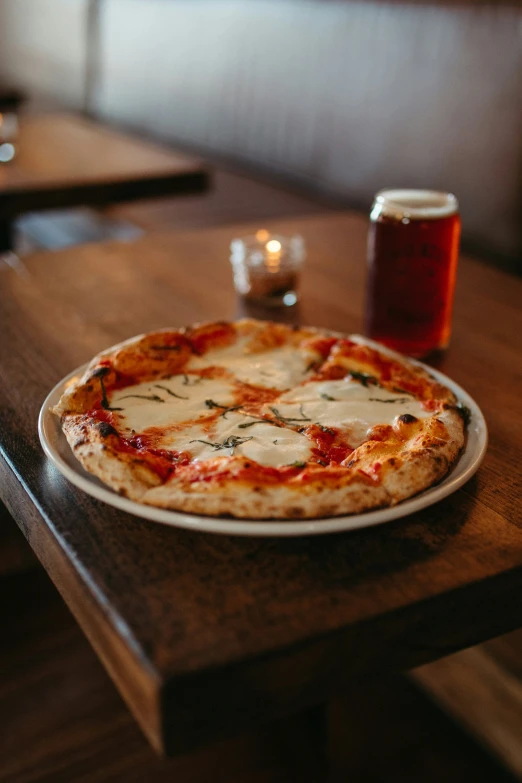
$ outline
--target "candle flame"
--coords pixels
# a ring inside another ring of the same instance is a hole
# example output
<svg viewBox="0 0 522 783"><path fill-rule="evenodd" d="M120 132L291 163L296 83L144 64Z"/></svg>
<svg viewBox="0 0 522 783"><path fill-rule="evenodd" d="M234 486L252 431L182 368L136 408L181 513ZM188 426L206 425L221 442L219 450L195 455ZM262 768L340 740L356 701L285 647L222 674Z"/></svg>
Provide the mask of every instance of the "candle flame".
<svg viewBox="0 0 522 783"><path fill-rule="evenodd" d="M278 253L281 249L281 243L277 240L274 239L269 241L266 244L266 248L269 253Z"/></svg>

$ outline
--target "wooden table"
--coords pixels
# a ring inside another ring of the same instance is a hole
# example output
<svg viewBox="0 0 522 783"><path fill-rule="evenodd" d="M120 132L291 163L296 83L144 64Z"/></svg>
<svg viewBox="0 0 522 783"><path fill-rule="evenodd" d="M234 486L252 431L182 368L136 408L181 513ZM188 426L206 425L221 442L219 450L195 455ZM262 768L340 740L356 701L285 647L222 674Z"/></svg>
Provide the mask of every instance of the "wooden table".
<svg viewBox="0 0 522 783"><path fill-rule="evenodd" d="M14 160L7 164L0 164L0 251L12 249L12 225L15 218L25 212L83 205L98 206L139 199L201 192L207 187L208 171L201 161L126 136L120 133L77 116L62 114L50 114L39 116L22 116Z"/></svg>
<svg viewBox="0 0 522 783"><path fill-rule="evenodd" d="M487 416L491 440L486 460L476 476L456 494L415 516L356 533L287 540L245 539L176 530L128 516L87 496L64 480L42 454L36 428L38 411L49 389L71 370L108 345L145 330L241 314L232 289L227 248L231 238L253 227L150 236L131 245L109 244L35 255L23 266L0 270L0 494L101 658L153 745L167 752L318 702L341 683L391 669L407 669L515 628L522 623L521 388L522 281L468 259L462 259L456 301L454 339L441 367L475 397ZM284 222L267 228L304 234L309 248L301 309L292 316L304 322L353 332L361 328L367 221L357 216L335 215Z"/></svg>

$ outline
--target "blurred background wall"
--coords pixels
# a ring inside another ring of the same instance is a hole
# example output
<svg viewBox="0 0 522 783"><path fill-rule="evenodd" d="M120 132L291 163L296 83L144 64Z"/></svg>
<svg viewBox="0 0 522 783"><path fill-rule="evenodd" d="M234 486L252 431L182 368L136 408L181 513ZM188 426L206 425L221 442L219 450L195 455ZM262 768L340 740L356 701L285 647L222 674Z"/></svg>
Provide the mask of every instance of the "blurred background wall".
<svg viewBox="0 0 522 783"><path fill-rule="evenodd" d="M328 193L347 205L367 207L376 190L389 186L427 187L454 191L460 200L466 238L477 247L505 259L522 257L522 7L521 3L452 2L381 0L3 0L0 9L0 81L23 87L36 99L64 104L198 151L264 169L311 192Z"/></svg>
<svg viewBox="0 0 522 783"><path fill-rule="evenodd" d="M22 87L32 97L48 104L59 104L74 108L81 108L84 99L86 68L88 1L84 0L3 0L0 4L0 82Z"/></svg>

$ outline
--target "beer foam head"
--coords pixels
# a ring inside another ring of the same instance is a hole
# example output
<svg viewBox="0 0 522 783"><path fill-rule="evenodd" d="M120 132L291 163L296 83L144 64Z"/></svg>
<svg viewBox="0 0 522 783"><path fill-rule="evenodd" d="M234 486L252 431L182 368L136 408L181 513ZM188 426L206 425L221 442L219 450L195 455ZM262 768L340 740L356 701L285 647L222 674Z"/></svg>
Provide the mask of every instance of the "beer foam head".
<svg viewBox="0 0 522 783"><path fill-rule="evenodd" d="M409 189L387 189L381 191L377 194L370 218L375 219L380 216L384 216L400 220L406 219L417 220L447 217L458 213L458 203L456 197L452 194L438 191Z"/></svg>

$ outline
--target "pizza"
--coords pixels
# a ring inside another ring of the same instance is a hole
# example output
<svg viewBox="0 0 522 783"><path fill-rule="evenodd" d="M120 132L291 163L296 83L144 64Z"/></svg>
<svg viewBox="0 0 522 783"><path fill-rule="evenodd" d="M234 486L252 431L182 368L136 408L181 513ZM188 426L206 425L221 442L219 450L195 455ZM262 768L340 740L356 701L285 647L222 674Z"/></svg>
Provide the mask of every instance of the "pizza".
<svg viewBox="0 0 522 783"><path fill-rule="evenodd" d="M82 376L72 379L53 411L58 417L72 451L84 468L118 493L143 504L207 515L260 519L296 519L352 514L395 504L418 493L442 479L457 460L465 442L466 412L453 393L418 365L367 342L361 336L348 337L323 330L247 319L234 322L215 322L153 332L126 341L95 356Z"/></svg>

